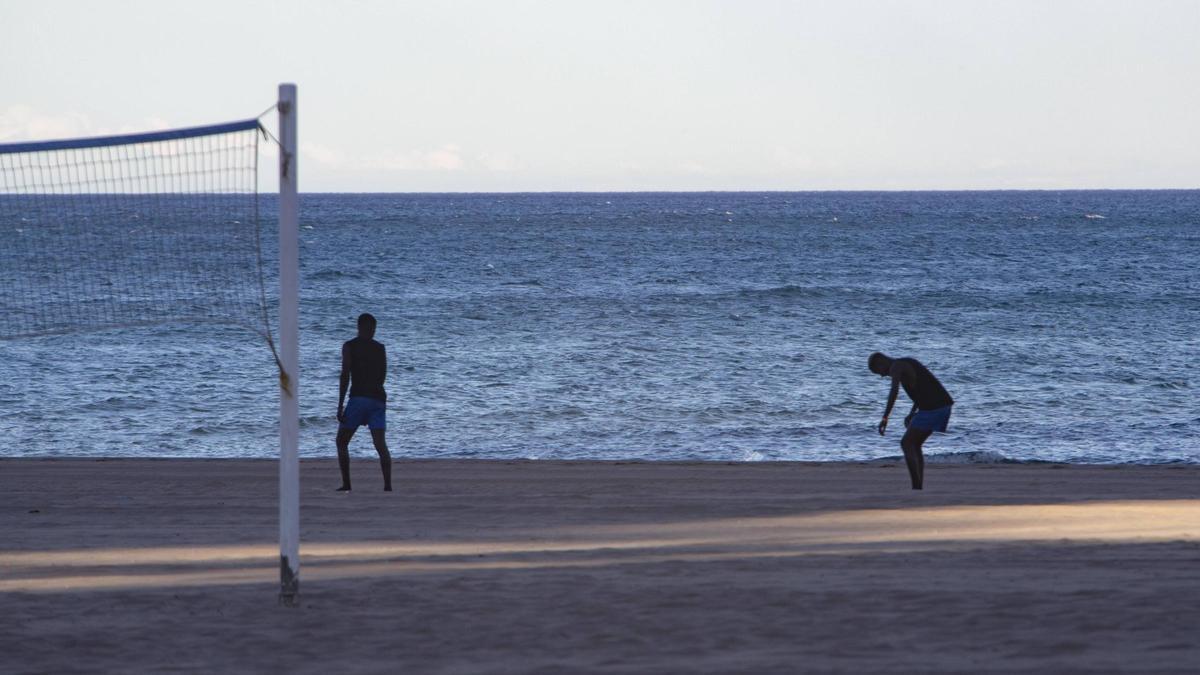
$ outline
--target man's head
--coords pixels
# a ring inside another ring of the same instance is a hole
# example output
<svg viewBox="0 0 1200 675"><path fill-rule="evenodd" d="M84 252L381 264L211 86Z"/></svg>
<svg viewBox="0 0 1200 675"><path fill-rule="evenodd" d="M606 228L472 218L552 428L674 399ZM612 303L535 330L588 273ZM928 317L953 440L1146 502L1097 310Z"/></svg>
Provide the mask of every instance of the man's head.
<svg viewBox="0 0 1200 675"><path fill-rule="evenodd" d="M373 338L376 328L377 323L375 317L368 313L363 313L358 317L357 324L359 336L367 338Z"/></svg>
<svg viewBox="0 0 1200 675"><path fill-rule="evenodd" d="M874 373L881 376L889 376L893 359L880 352L874 352L869 356L868 363L869 370Z"/></svg>

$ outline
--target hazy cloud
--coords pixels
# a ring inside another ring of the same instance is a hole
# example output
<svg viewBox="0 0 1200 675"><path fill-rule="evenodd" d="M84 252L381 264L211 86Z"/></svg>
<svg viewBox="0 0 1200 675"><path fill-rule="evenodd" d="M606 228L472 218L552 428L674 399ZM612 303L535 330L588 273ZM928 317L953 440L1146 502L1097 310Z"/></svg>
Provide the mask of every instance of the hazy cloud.
<svg viewBox="0 0 1200 675"><path fill-rule="evenodd" d="M167 119L155 116L146 117L114 127L96 124L90 117L82 113L72 111L55 113L45 113L25 104L14 104L0 112L0 141L7 142L52 140L85 137L119 135L150 132L173 128Z"/></svg>
<svg viewBox="0 0 1200 675"><path fill-rule="evenodd" d="M494 172L510 172L519 169L519 164L513 157L503 154L481 153L477 156L476 160L483 169Z"/></svg>
<svg viewBox="0 0 1200 675"><path fill-rule="evenodd" d="M15 104L0 111L0 141L10 142L57 139L100 134L93 130L93 125L87 116L77 113L53 114L44 114L27 105Z"/></svg>
<svg viewBox="0 0 1200 675"><path fill-rule="evenodd" d="M301 161L312 161L331 168L337 168L342 167L345 163L345 157L343 153L336 148L316 143L306 142L301 141L300 144Z"/></svg>
<svg viewBox="0 0 1200 675"><path fill-rule="evenodd" d="M390 171L457 171L464 167L464 163L459 146L451 143L431 150L414 150L401 152L386 156L365 158L361 163L362 167L368 169Z"/></svg>

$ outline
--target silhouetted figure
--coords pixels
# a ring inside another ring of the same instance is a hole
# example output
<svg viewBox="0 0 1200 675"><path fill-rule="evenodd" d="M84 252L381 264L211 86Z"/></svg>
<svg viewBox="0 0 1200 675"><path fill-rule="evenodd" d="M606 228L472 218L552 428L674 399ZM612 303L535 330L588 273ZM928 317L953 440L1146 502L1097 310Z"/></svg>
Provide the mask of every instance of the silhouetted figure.
<svg viewBox="0 0 1200 675"><path fill-rule="evenodd" d="M385 441L386 417L386 393L383 386L386 375L386 351L383 345L373 339L377 323L372 314L364 313L357 318L358 337L343 343L337 418L340 424L336 440L338 459L343 483L338 491L351 491L349 444L359 426L368 425L379 458L383 474L385 491L391 491L391 457ZM349 387L349 399L347 405L342 407Z"/></svg>
<svg viewBox="0 0 1200 675"><path fill-rule="evenodd" d="M891 358L878 352L869 355L868 368L878 375L893 378L885 411L878 427L880 436L885 434L889 416L897 398L901 385L913 403L913 407L905 419L906 432L900 441L914 490L923 489L924 460L921 446L934 431L945 432L947 427L954 401L939 381L923 364L912 358Z"/></svg>

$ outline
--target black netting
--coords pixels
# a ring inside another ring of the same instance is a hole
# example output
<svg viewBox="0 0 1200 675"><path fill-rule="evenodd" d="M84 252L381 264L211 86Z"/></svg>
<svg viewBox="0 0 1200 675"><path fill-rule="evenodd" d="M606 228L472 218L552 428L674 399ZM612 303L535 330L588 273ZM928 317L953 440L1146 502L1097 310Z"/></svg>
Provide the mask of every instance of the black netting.
<svg viewBox="0 0 1200 675"><path fill-rule="evenodd" d="M259 132L256 128L182 138L138 137L140 142L84 147L26 144L18 152L0 145L0 339L45 334L169 322L213 321L243 325L270 339L264 293L261 236L258 215L257 172Z"/></svg>

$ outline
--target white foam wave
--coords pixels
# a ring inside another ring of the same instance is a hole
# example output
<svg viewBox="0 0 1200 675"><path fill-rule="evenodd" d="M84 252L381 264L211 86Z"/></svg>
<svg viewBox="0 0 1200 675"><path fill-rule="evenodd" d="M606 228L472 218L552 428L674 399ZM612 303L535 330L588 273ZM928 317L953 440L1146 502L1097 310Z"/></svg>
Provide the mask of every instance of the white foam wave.
<svg viewBox="0 0 1200 675"><path fill-rule="evenodd" d="M1021 463L1017 460L1005 456L999 452L987 450L968 451L937 454L925 453L926 463L945 464L996 464Z"/></svg>

